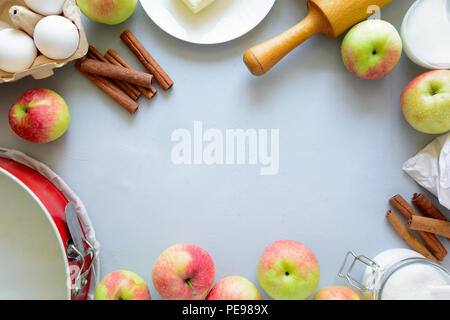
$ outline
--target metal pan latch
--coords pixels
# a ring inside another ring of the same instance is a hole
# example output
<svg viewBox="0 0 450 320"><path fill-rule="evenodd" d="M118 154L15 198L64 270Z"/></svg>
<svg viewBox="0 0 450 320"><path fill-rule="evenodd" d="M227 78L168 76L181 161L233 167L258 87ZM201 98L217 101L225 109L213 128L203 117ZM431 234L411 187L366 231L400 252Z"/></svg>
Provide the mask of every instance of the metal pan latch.
<svg viewBox="0 0 450 320"><path fill-rule="evenodd" d="M75 204L71 202L69 202L66 207L65 212L66 220L70 233L71 238L68 240L67 247L68 258L71 263L70 270L71 286L72 296L76 297L81 294L87 283L87 278L96 258L96 253L91 243L85 239L84 234L79 222ZM89 263L86 268L86 259L90 255Z"/></svg>

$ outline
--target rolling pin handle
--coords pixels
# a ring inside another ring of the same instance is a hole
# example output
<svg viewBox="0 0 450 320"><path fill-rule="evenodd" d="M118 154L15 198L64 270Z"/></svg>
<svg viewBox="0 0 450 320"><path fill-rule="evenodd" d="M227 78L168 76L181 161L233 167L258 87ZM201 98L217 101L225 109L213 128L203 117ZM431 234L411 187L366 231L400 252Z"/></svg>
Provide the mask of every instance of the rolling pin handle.
<svg viewBox="0 0 450 320"><path fill-rule="evenodd" d="M247 50L244 54L244 62L252 74L256 76L260 76L265 74L285 56L298 46L311 37L319 33L322 33L328 25L322 13L315 5L311 5L310 10L306 18L296 25L277 36Z"/></svg>

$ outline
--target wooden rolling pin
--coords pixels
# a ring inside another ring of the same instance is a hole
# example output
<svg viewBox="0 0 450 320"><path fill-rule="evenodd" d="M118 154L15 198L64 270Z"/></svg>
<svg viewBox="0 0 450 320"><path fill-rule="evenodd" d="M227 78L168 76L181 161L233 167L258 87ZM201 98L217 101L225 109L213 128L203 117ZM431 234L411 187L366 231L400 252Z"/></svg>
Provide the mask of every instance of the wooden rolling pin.
<svg viewBox="0 0 450 320"><path fill-rule="evenodd" d="M246 51L244 55L244 61L252 74L260 76L266 73L286 55L306 40L315 35L320 33L330 38L335 38L357 23L365 19L375 12L378 8L382 8L394 0L308 0L308 6L309 12L306 18L296 25L279 35Z"/></svg>

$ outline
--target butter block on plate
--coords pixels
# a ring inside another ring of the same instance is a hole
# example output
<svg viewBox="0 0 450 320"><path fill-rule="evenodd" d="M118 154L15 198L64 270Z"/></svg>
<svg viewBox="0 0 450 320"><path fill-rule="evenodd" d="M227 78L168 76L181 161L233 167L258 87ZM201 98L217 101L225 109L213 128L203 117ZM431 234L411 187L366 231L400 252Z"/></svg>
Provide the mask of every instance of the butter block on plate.
<svg viewBox="0 0 450 320"><path fill-rule="evenodd" d="M201 11L214 2L216 0L182 0L185 4L193 13L197 13Z"/></svg>

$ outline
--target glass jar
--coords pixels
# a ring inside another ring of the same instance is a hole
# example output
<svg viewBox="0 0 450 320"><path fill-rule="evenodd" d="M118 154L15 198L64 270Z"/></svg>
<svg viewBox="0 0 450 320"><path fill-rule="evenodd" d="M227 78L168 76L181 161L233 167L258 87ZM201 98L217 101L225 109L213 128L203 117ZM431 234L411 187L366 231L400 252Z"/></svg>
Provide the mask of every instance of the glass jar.
<svg viewBox="0 0 450 320"><path fill-rule="evenodd" d="M430 69L450 69L450 0L417 0L409 9L404 18L401 29L401 34L403 41L403 46L406 54L413 62L423 67Z"/></svg>
<svg viewBox="0 0 450 320"><path fill-rule="evenodd" d="M339 277L346 279L352 287L362 292L367 299L376 300L390 300L401 299L405 300L438 299L445 300L450 299L450 273L440 265L422 257L414 251L405 249L393 249L384 252L373 259L350 252L347 253L345 260L339 272ZM359 263L367 267L363 278L360 282L351 274ZM393 257L395 251L395 258L386 259L386 254Z"/></svg>

